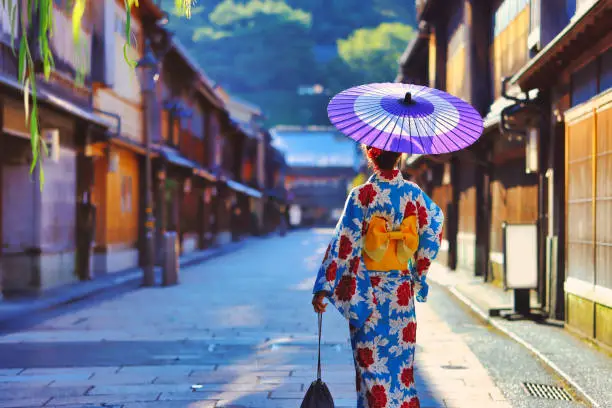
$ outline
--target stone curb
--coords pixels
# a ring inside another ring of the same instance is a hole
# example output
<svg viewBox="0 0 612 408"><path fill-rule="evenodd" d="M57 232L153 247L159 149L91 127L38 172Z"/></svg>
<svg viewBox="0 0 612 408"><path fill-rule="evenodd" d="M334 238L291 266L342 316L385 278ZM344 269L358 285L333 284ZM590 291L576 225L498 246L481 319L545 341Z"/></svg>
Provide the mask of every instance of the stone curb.
<svg viewBox="0 0 612 408"><path fill-rule="evenodd" d="M548 358L533 345L514 332L500 324L485 311L473 302L465 295L451 285L445 284L432 278L431 281L443 287L458 300L462 302L481 318L496 329L500 331L510 338L524 347L537 357L541 361L575 389L580 395L583 398L591 404L593 408L605 408L592 397L564 371Z"/></svg>
<svg viewBox="0 0 612 408"><path fill-rule="evenodd" d="M59 293L58 295L48 299L35 299L29 302L26 300L21 301L28 304L15 305L15 310L0 311L0 323L10 321L31 314L42 311L77 302L92 297L105 291L133 285L142 280L142 270L139 268L133 268L108 279L93 280L88 282L76 283L75 287L67 288L66 293ZM238 250L244 247L246 241L240 241L227 244L211 251L179 262L181 268L185 268L206 262L215 258ZM160 269L156 267L156 282L160 281ZM3 303L12 306L9 301L4 300ZM4 305L0 302L0 307Z"/></svg>

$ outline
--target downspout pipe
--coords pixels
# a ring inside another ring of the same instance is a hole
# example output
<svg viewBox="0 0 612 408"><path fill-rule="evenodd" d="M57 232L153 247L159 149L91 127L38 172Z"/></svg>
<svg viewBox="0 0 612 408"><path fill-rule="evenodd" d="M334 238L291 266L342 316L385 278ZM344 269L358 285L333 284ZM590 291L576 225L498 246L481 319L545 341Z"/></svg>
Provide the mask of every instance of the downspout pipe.
<svg viewBox="0 0 612 408"><path fill-rule="evenodd" d="M120 137L121 135L121 128L122 120L121 116L115 113L96 108L94 106L93 111L113 118L117 121L117 127L115 135L116 137Z"/></svg>
<svg viewBox="0 0 612 408"><path fill-rule="evenodd" d="M500 131L502 134L506 133L519 135L525 137L527 136L527 131L524 129L519 129L510 127L507 121L510 115L523 109L528 108L541 112L541 108L537 105L536 100L530 99L528 91L526 94L526 98L522 99L512 96L507 93L507 85L511 77L504 77L502 80L502 91L501 93L503 98L516 102L502 109L500 116Z"/></svg>

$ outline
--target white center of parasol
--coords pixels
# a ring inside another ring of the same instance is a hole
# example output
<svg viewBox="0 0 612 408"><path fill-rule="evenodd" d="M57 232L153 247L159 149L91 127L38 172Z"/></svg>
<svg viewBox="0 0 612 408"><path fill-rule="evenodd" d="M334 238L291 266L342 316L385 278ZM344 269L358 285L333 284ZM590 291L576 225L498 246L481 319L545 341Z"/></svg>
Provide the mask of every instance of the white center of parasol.
<svg viewBox="0 0 612 408"><path fill-rule="evenodd" d="M431 114L421 117L405 117L394 115L385 110L381 106L381 102L384 96L370 93L366 93L356 98L354 105L354 110L357 117L362 121L379 131L394 135L406 137L408 136L435 137L455 129L459 125L460 114L456 107L448 101L431 93L414 94L413 96L416 101L420 98L426 99L435 107ZM397 94L398 99L403 98L404 94Z"/></svg>

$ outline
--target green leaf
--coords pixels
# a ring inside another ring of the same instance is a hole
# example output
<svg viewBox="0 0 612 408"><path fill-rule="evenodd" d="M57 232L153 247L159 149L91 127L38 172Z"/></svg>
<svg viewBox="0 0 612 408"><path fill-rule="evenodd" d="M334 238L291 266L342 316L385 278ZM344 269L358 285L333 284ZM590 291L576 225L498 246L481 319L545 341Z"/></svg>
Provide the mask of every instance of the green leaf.
<svg viewBox="0 0 612 408"><path fill-rule="evenodd" d="M135 68L138 62L130 59L128 52L131 44L131 9L132 5L138 6L138 0L124 0L126 11L126 24L125 28L126 42L124 43L123 50L124 58L126 62L130 67Z"/></svg>
<svg viewBox="0 0 612 408"><path fill-rule="evenodd" d="M72 25L73 39L75 46L79 43L81 29L82 19L85 9L85 0L75 0L74 3L72 18Z"/></svg>
<svg viewBox="0 0 612 408"><path fill-rule="evenodd" d="M33 157L30 169L30 173L34 173L33 172L39 159L39 155L40 147L39 149L40 137L38 127L37 108L34 104L32 111L30 119L30 124L31 144Z"/></svg>
<svg viewBox="0 0 612 408"><path fill-rule="evenodd" d="M28 45L27 40L25 33L21 37L19 49L18 64L18 75L19 81L23 83L25 79L26 57L26 53Z"/></svg>
<svg viewBox="0 0 612 408"><path fill-rule="evenodd" d="M40 146L41 146L43 151L43 155L44 157L48 157L49 155L49 150L46 142L41 137L41 141Z"/></svg>

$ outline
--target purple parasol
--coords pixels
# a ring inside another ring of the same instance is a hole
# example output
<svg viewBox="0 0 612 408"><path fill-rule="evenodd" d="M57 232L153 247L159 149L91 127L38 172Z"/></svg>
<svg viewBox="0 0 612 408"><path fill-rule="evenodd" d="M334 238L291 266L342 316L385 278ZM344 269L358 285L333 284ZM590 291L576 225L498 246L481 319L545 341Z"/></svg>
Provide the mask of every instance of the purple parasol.
<svg viewBox="0 0 612 408"><path fill-rule="evenodd" d="M415 154L440 154L460 150L473 144L480 136L483 130L483 120L479 113L468 103L461 99L439 90L422 86L398 83L374 83L351 88L337 94L328 105L328 115L333 125L346 135L358 142L385 150Z"/></svg>

